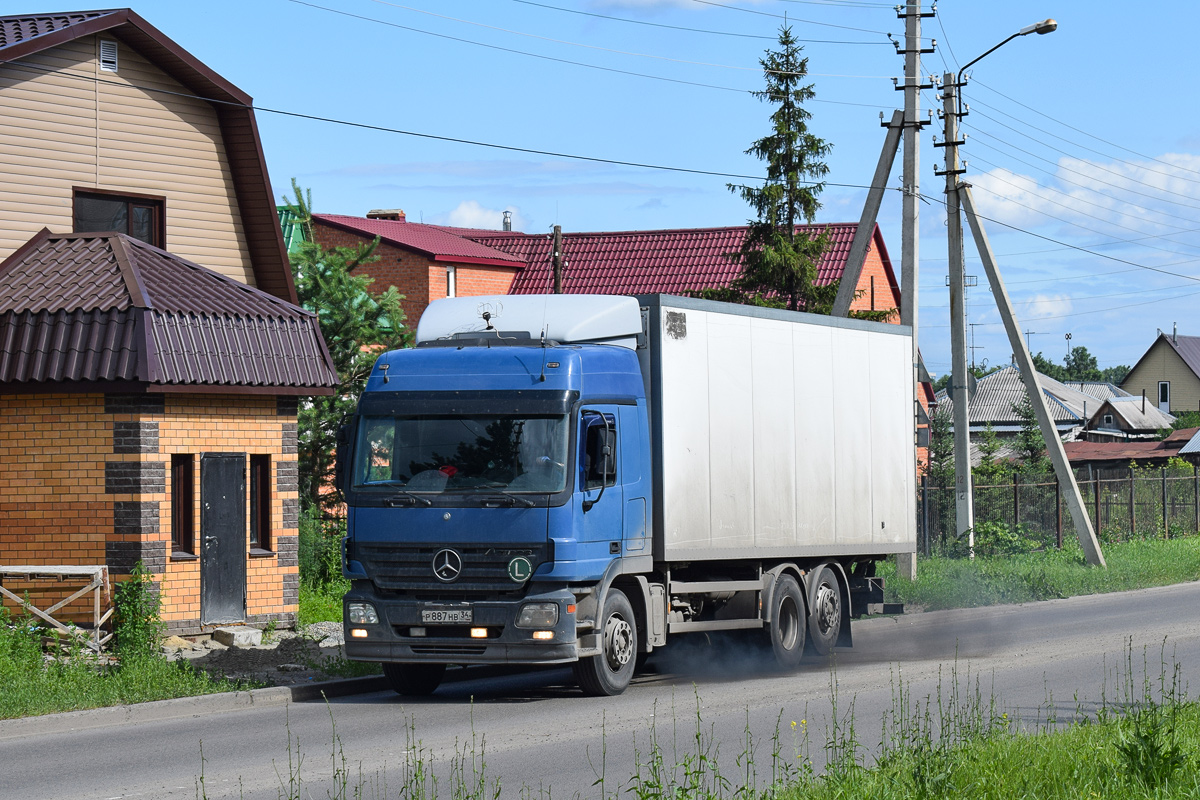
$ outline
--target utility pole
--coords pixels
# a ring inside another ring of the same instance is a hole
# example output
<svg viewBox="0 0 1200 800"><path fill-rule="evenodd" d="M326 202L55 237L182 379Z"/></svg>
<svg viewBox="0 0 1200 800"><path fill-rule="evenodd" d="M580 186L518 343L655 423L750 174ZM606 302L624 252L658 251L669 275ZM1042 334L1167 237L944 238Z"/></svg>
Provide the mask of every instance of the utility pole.
<svg viewBox="0 0 1200 800"><path fill-rule="evenodd" d="M943 112L945 141L934 145L945 148L945 169L934 173L946 176L946 197L949 268L952 363L951 391L953 410L955 469L956 533L958 537L967 536L969 557L974 557L973 491L971 473L969 427L969 375L967 367L967 353L962 222L960 213L958 176L966 171L959 165L958 146L963 143L958 137L958 111L957 92L961 85L954 73L946 72L943 78Z"/></svg>
<svg viewBox="0 0 1200 800"><path fill-rule="evenodd" d="M552 258L554 282L554 294L562 294L563 268L561 226L556 224L553 228L552 251Z"/></svg>
<svg viewBox="0 0 1200 800"><path fill-rule="evenodd" d="M920 130L930 120L920 120L920 90L933 88L932 80L929 84L921 84L921 54L934 52L935 47L921 48L921 18L935 16L935 12L922 12L919 0L907 0L903 13L897 8L897 15L905 18L905 43L903 52L905 60L904 97L904 126L902 188L903 193L902 226L901 324L911 326L913 330L913 354L914 370L918 359L917 345L919 246L919 200Z"/></svg>

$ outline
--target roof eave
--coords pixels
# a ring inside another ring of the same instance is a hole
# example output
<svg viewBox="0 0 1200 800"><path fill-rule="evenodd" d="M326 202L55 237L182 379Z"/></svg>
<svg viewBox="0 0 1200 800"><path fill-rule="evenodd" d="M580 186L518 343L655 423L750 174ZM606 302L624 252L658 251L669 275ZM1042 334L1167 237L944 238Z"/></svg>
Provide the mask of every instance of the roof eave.
<svg viewBox="0 0 1200 800"><path fill-rule="evenodd" d="M443 255L432 255L431 259L436 262L440 263L457 264L462 264L503 267L520 270L525 267L525 261L496 259L477 257L470 257Z"/></svg>

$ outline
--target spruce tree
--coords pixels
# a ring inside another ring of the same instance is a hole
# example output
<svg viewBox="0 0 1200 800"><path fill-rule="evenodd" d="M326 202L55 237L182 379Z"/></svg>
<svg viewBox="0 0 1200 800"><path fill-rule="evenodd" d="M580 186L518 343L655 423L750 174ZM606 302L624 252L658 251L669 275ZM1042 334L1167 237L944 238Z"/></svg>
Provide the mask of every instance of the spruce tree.
<svg viewBox="0 0 1200 800"><path fill-rule="evenodd" d="M802 222L811 224L820 205L818 197L825 185L818 180L829 172L824 160L832 146L807 130L811 114L803 106L816 95L811 84L804 83L809 63L788 25L780 28L777 50L768 50L760 61L764 74L766 89L752 93L759 99L774 105L770 133L752 144L745 152L765 162L767 175L763 186L727 185L749 203L756 215L738 252L730 256L742 266L742 275L733 285L733 292L743 294L742 302L757 302L819 313L828 313L837 294L837 282L823 286L816 285L818 263L830 243L826 233L813 237L796 233L796 226Z"/></svg>

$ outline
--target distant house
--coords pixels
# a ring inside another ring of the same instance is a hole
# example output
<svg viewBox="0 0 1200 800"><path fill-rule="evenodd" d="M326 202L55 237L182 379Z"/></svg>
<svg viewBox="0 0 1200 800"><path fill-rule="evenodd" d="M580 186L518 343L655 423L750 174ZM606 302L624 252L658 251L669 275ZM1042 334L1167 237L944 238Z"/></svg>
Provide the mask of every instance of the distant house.
<svg viewBox="0 0 1200 800"><path fill-rule="evenodd" d="M1072 466L1078 469L1090 467L1093 472L1128 469L1133 462L1142 467L1164 467L1171 458L1180 457L1195 463L1200 456L1200 427L1173 431L1164 441L1135 440L1127 441L1077 441L1064 443L1064 449Z"/></svg>
<svg viewBox="0 0 1200 800"><path fill-rule="evenodd" d="M1120 388L1133 395L1144 395L1160 410L1178 415L1179 412L1200 410L1200 337L1164 333L1160 331L1157 338L1130 371Z"/></svg>
<svg viewBox="0 0 1200 800"><path fill-rule="evenodd" d="M553 292L552 239L546 234L455 228L409 222L401 210L382 210L360 217L314 214L314 238L324 246L351 245L380 237L379 261L357 270L376 279L378 289L394 286L407 297L404 308L411 321L432 301L441 297L492 294L543 294ZM681 294L698 289L728 287L740 274L740 268L726 256L738 250L746 234L746 227L604 232L563 232L564 286L565 293L631 294L654 293ZM899 285L878 226L873 233L852 310L893 311L893 321L898 321ZM797 231L816 234L827 230L832 243L819 264L818 283L828 284L841 278L857 224L798 226Z"/></svg>
<svg viewBox="0 0 1200 800"><path fill-rule="evenodd" d="M1145 439L1157 439L1162 430L1171 428L1175 421L1173 416L1160 410L1141 396L1117 396L1106 399L1084 425L1084 436L1089 441L1107 441Z"/></svg>
<svg viewBox="0 0 1200 800"><path fill-rule="evenodd" d="M0 164L0 437L0 564L104 567L119 579L141 561L163 596L163 618L171 632L196 633L224 622L293 624L298 602L298 519L297 402L305 395L332 394L338 381L314 316L299 308L252 107L252 100L131 10L0 16ZM63 590L6 582L17 593Z"/></svg>

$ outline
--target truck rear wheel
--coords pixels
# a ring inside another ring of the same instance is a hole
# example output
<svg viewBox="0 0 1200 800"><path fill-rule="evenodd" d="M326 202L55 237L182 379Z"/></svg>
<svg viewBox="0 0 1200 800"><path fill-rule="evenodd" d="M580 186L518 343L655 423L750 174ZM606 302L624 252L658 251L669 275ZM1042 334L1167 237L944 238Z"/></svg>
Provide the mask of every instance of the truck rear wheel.
<svg viewBox="0 0 1200 800"><path fill-rule="evenodd" d="M816 576L808 628L813 650L823 657L830 653L839 636L842 622L842 597L838 579L834 571L828 568L822 568Z"/></svg>
<svg viewBox="0 0 1200 800"><path fill-rule="evenodd" d="M795 578L785 573L777 579L771 601L771 616L768 633L775 659L780 668L786 670L794 670L799 667L803 653L805 640L806 616L803 595Z"/></svg>
<svg viewBox="0 0 1200 800"><path fill-rule="evenodd" d="M611 696L620 694L627 688L634 674L637 658L637 622L631 605L625 594L617 589L610 589L606 595L603 610L600 616L601 654L580 659L573 665L574 675L584 694L591 696Z"/></svg>
<svg viewBox="0 0 1200 800"><path fill-rule="evenodd" d="M398 694L404 696L424 696L432 694L440 684L446 669L446 664L426 663L398 663L384 662L382 665L384 674L393 690Z"/></svg>

